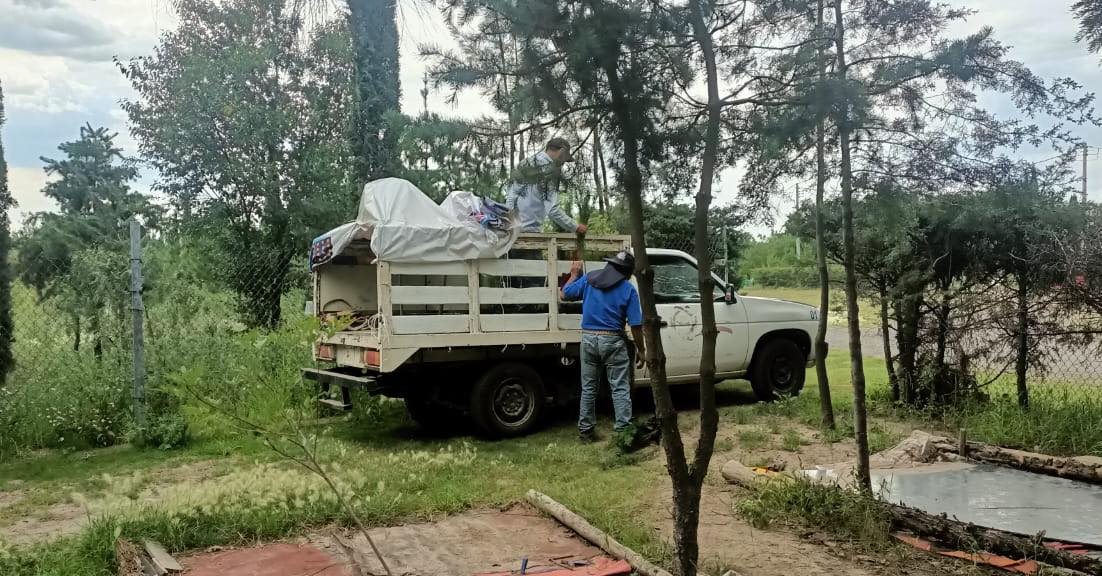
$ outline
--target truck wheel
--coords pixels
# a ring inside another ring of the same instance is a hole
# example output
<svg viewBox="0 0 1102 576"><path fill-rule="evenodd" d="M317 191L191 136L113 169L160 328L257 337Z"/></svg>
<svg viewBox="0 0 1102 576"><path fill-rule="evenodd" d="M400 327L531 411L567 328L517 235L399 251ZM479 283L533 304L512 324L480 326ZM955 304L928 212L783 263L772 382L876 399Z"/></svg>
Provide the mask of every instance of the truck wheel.
<svg viewBox="0 0 1102 576"><path fill-rule="evenodd" d="M756 397L761 401L768 402L778 398L785 398L798 396L804 385L806 376L806 356L796 343L786 338L779 338L765 343L755 354L751 371L751 384Z"/></svg>
<svg viewBox="0 0 1102 576"><path fill-rule="evenodd" d="M516 363L502 363L491 367L473 386L471 396L471 411L473 420L487 434L493 437L514 437L531 433L538 425L544 409L545 397L543 382L537 373L527 365Z"/></svg>

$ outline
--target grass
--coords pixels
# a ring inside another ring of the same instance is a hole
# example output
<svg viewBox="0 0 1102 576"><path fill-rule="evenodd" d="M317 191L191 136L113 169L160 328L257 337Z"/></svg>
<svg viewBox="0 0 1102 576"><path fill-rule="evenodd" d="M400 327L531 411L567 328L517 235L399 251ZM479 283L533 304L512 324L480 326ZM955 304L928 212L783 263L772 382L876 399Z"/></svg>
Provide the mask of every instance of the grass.
<svg viewBox="0 0 1102 576"><path fill-rule="evenodd" d="M765 528L784 518L796 518L804 525L814 529L822 530L856 540L867 546L874 547L885 547L890 541L889 531L890 522L872 495L843 489L833 486L798 479L790 482L770 482L756 489L750 497L740 500L736 505L736 511L752 525L758 528Z"/></svg>
<svg viewBox="0 0 1102 576"><path fill-rule="evenodd" d="M781 444L783 450L791 452L799 452L801 447L804 443L804 442L799 433L794 430L788 430L783 433Z"/></svg>
<svg viewBox="0 0 1102 576"><path fill-rule="evenodd" d="M649 526L639 520L647 506L639 494L653 491L661 473L639 473L658 455L655 450L627 459L614 456L604 444L580 446L571 426L559 426L520 440L491 442L467 437L444 439L422 437L406 420L399 403L385 403L372 427L355 427L348 421L326 428L319 444L322 458L341 485L347 486L357 513L370 525L384 525L482 506L498 506L519 500L530 487L549 494L642 553L659 560L669 557ZM36 483L42 487L71 481L89 491L86 499L90 509L109 511L76 536L18 551L0 552L0 575L112 574L114 536L156 538L173 551L234 544L285 536L330 523L348 524L350 519L318 479L288 463L279 462L256 444L248 442L237 460L259 459L259 463L242 466L222 477L160 489L156 501L134 500L133 476L167 464L201 460L212 456L212 445L202 443L169 455L120 448L86 456L51 454L4 465L0 472L6 482ZM124 464L104 486L80 478L102 473L113 458Z"/></svg>
<svg viewBox="0 0 1102 576"><path fill-rule="evenodd" d="M758 451L768 447L770 440L769 435L763 431L755 429L750 429L738 431L737 438L740 446L747 451Z"/></svg>

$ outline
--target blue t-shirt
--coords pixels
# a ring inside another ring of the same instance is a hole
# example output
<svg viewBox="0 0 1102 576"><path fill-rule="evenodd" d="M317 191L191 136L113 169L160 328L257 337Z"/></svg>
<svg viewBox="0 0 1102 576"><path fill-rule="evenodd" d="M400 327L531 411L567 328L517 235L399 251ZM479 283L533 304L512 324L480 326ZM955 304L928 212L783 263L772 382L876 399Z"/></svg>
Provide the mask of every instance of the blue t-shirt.
<svg viewBox="0 0 1102 576"><path fill-rule="evenodd" d="M622 331L625 324L635 327L642 325L641 307L636 287L629 281L625 280L606 290L596 288L589 284L585 275L583 275L563 289L564 297L570 301L582 300L582 328L588 330L613 331Z"/></svg>

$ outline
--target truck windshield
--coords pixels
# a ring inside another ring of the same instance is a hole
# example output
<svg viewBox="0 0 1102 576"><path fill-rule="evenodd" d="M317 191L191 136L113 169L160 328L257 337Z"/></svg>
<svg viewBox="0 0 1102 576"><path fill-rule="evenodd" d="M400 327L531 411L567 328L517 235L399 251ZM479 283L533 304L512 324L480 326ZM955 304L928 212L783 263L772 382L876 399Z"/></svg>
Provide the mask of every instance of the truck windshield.
<svg viewBox="0 0 1102 576"><path fill-rule="evenodd" d="M689 261L677 256L655 255L650 257L650 262L654 272L654 286L656 303L684 303L699 302L700 298L697 267ZM723 287L717 284L714 288L713 299L723 299Z"/></svg>

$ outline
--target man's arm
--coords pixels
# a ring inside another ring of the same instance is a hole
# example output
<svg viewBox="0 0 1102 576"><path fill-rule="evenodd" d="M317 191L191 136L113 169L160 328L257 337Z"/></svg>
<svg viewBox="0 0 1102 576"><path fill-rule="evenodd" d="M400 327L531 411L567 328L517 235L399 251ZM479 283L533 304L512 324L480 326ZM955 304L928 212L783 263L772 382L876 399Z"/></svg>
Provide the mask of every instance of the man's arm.
<svg viewBox="0 0 1102 576"><path fill-rule="evenodd" d="M522 187L519 183L511 182L508 185L506 197L506 206L509 211L516 211L519 197L519 192Z"/></svg>
<svg viewBox="0 0 1102 576"><path fill-rule="evenodd" d="M560 296L563 301L574 301L581 300L584 294L585 282L582 272L583 268L582 262L576 261L572 264L570 277L565 286L560 291Z"/></svg>
<svg viewBox="0 0 1102 576"><path fill-rule="evenodd" d="M546 200L548 216L556 226L561 230L569 232L579 232L584 233L585 231L580 229L580 225L562 209L559 203L559 197L556 189L552 188L549 192L548 196Z"/></svg>

